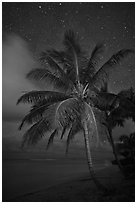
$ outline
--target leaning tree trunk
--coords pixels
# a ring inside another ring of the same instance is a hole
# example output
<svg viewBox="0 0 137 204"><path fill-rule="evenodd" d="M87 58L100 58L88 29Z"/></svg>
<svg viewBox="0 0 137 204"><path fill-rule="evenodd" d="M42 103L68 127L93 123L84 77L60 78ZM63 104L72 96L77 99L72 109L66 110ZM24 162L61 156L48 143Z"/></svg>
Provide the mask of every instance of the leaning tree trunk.
<svg viewBox="0 0 137 204"><path fill-rule="evenodd" d="M102 190L107 190L98 180L96 177L93 167L93 164L91 154L89 140L89 136L88 131L87 122L86 119L83 123L84 131L84 135L85 145L87 160L89 169L90 175L92 179L98 188Z"/></svg>
<svg viewBox="0 0 137 204"><path fill-rule="evenodd" d="M121 164L117 155L117 154L114 143L112 135L112 131L109 127L108 129L110 140L110 142L112 147L113 153L114 155L119 168L122 173L123 175L124 173L124 172Z"/></svg>

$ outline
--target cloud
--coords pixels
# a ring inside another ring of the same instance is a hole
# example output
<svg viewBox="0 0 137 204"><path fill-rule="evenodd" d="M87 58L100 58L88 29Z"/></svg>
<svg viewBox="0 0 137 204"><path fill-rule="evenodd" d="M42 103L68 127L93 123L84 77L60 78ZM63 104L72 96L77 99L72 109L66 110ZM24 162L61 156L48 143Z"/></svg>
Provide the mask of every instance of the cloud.
<svg viewBox="0 0 137 204"><path fill-rule="evenodd" d="M26 73L33 68L36 64L32 55L32 54L29 49L27 44L23 39L16 35L9 35L11 36L7 36L3 43L2 64L3 68L2 69L2 73L3 77L2 82L2 93L3 97L2 101L3 111L3 120L10 121L17 120L21 118L28 109L26 106L22 105L16 106L17 99L19 98L23 91L28 91L34 89L36 89L33 84L28 81L25 77Z"/></svg>

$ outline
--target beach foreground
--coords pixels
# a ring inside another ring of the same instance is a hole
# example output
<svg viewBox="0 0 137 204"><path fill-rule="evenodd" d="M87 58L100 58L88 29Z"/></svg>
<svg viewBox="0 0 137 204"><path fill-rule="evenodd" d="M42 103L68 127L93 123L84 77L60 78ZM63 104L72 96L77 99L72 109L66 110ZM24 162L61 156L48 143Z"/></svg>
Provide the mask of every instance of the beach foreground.
<svg viewBox="0 0 137 204"><path fill-rule="evenodd" d="M103 184L107 186L108 190L108 192L102 192L97 189L92 181L88 176L83 177L71 180L42 190L43 191L29 193L23 196L20 196L10 201L25 202L133 202L135 201L134 190L135 186L134 185L134 181L130 179L124 179L122 178L118 169L111 166L112 167L107 167L104 169L97 171L97 175L99 179Z"/></svg>
<svg viewBox="0 0 137 204"><path fill-rule="evenodd" d="M135 200L134 195L134 179L127 179L123 178L116 165L112 165L110 159L103 155L101 159L96 160L94 167L97 176L100 182L106 186L109 191L104 193L99 191L94 184L92 180L90 180L88 168L87 163L85 159L76 159L72 158L64 159L33 158L26 160L3 160L3 201L16 202L28 202L30 201L35 202L39 201L43 202L50 201L56 202L62 201L67 202L72 201L83 202L104 201L127 202L125 201L131 202ZM112 153L111 156L107 152L107 156L112 158ZM97 154L102 154L98 152Z"/></svg>

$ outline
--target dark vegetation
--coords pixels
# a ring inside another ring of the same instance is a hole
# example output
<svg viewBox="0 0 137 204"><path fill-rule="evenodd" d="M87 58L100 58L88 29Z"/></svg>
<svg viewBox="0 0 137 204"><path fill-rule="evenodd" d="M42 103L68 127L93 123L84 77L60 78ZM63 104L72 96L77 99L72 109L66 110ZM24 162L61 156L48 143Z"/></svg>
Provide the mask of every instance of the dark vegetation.
<svg viewBox="0 0 137 204"><path fill-rule="evenodd" d="M120 156L120 162L123 168L123 170L126 176L129 177L134 178L135 176L135 133L131 133L128 137L128 135L121 135L119 139L119 143L116 146L117 152ZM117 161L115 160L111 162L114 164L117 164Z"/></svg>

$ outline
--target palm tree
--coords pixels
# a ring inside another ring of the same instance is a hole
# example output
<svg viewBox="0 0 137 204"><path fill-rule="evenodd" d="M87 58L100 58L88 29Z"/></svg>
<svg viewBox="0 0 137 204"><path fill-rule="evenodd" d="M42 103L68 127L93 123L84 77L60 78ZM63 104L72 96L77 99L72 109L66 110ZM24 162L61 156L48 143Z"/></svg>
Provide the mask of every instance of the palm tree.
<svg viewBox="0 0 137 204"><path fill-rule="evenodd" d="M135 134L134 132L129 135L121 135L119 138L120 143L117 144L117 149L119 154L123 156L125 158L121 158L121 161L120 159L125 175L126 176L127 176L131 178L134 178L135 172Z"/></svg>
<svg viewBox="0 0 137 204"><path fill-rule="evenodd" d="M73 31L70 30L65 33L63 43L65 47L64 51L48 50L41 54L40 61L42 65L42 68L37 68L31 71L27 74L27 78L35 80L44 81L54 86L54 91L30 91L19 98L17 105L21 102L26 103L32 103L32 108L28 114L23 119L19 129L21 129L25 123L33 125L28 129L24 135L22 144L35 144L44 136L46 132L52 132L49 138L47 148L51 145L55 137L61 130L61 140L68 129L66 152L68 152L68 148L71 140L73 139L75 134L82 130L84 134L85 147L90 174L92 179L99 188L103 187L96 178L94 172L92 159L90 149L89 138L90 130L96 132L96 136L98 139L98 130L95 112L102 113L96 106L95 108L93 101L96 100L97 94L101 87L107 80L109 75L109 71L113 68L126 56L133 51L126 49L121 50L110 58L104 65L97 70L99 58L104 49L102 44L97 44L97 45L92 52L90 58L87 57L85 52L81 48L79 44L79 40Z"/></svg>
<svg viewBox="0 0 137 204"><path fill-rule="evenodd" d="M135 96L133 88L131 87L130 89L124 90L120 92L116 95L114 94L110 94L112 100L108 101L107 102L107 106L108 104L109 108L106 108L105 114L106 112L106 118L105 122L103 122L104 124L107 128L109 134L108 135L108 139L110 143L112 146L113 152L118 165L122 173L124 173L123 170L122 166L118 158L114 142L112 134L112 130L117 126L124 127L124 124L125 120L131 118L134 122L135 116ZM105 94L103 94L108 92L108 89L107 82L104 87L103 86L100 93L102 96L102 98L105 97ZM105 111L105 108L104 109Z"/></svg>

